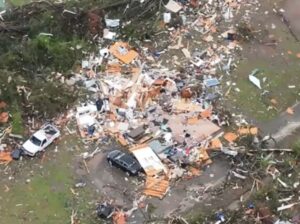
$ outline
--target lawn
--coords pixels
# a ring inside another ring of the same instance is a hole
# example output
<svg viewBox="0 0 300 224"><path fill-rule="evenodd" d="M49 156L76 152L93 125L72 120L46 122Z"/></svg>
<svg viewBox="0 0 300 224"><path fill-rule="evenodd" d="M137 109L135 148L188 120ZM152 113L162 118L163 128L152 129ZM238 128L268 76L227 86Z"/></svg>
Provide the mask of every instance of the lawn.
<svg viewBox="0 0 300 224"><path fill-rule="evenodd" d="M237 64L237 68L232 73L228 79L236 84L228 96L228 102L236 111L241 112L258 121L263 121L273 119L280 113L285 111L287 108L292 106L300 100L300 53L300 44L292 36L285 25L282 22L279 16L273 14L263 15L261 13L259 17L253 16L253 27L258 30L264 30L268 25L266 33L261 39L261 43L257 41L242 44L243 50L240 58ZM249 81L248 76L256 67L261 71L257 75L261 82L262 90L259 89ZM261 96L266 90L275 104L271 104L277 109L268 109L269 104ZM270 29L270 24L274 24L275 29ZM234 91L237 87L240 91ZM226 91L228 87L224 85ZM265 6L267 10L270 7ZM262 24L259 28L258 24Z"/></svg>
<svg viewBox="0 0 300 224"><path fill-rule="evenodd" d="M51 146L46 153L44 158L36 157L31 160L18 161L8 165L11 170L10 175L1 174L0 206L1 218L1 223L28 224L65 224L70 222L70 216L73 210L78 210L78 215L84 223L93 223L95 220L92 214L94 210L94 205L88 203L93 199L90 187L79 189L73 188L76 181L76 176L74 173L74 153L69 151L69 146L75 143L76 139L69 138L65 141L60 143L57 152L53 152L54 146ZM79 195L77 196L72 193L71 188ZM9 176L13 177L10 181Z"/></svg>

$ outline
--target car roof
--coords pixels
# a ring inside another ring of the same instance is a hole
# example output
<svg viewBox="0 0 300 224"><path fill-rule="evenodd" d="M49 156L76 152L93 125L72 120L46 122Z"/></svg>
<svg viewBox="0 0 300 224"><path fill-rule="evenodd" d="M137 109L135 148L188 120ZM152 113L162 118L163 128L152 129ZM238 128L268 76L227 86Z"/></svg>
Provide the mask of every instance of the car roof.
<svg viewBox="0 0 300 224"><path fill-rule="evenodd" d="M129 165L134 164L132 163L136 163L136 159L135 161L134 157L127 153L123 152L119 150L115 150L111 152L110 151L110 156L111 154L113 159L114 157L114 159L122 161L128 164Z"/></svg>
<svg viewBox="0 0 300 224"><path fill-rule="evenodd" d="M45 132L42 130L37 131L35 134L34 132L34 137L35 137L41 141L45 139Z"/></svg>
<svg viewBox="0 0 300 224"><path fill-rule="evenodd" d="M116 159L124 162L128 164L133 164L131 163L135 162L134 158L130 155L126 153L119 150L115 150L110 153L111 154L112 154L114 159Z"/></svg>
<svg viewBox="0 0 300 224"><path fill-rule="evenodd" d="M134 158L131 156L125 153L122 154L117 158L125 162L126 163L130 164L134 162L135 162Z"/></svg>

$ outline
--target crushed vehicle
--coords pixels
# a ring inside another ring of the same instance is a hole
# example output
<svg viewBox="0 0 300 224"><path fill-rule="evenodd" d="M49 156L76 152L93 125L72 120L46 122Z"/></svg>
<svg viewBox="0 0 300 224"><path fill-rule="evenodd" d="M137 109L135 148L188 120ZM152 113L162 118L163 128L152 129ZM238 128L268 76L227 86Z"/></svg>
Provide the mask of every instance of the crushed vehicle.
<svg viewBox="0 0 300 224"><path fill-rule="evenodd" d="M23 144L21 148L25 155L34 156L39 152L42 151L48 146L56 139L60 136L60 132L57 127L51 124L46 124L43 126L36 132Z"/></svg>
<svg viewBox="0 0 300 224"><path fill-rule="evenodd" d="M135 176L139 174L142 170L142 168L138 162L134 157L127 153L123 152L119 150L116 150L109 152L107 156L107 160L110 165L110 166L114 166L124 171L128 175Z"/></svg>

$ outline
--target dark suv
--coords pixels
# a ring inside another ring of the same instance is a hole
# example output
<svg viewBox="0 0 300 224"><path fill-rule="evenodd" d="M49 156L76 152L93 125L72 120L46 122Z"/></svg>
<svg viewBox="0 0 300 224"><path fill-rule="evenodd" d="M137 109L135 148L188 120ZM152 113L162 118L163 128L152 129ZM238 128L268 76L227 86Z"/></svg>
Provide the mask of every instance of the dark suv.
<svg viewBox="0 0 300 224"><path fill-rule="evenodd" d="M132 156L119 150L115 150L113 151L108 153L107 158L108 163L112 166L114 166L121 169L127 173L128 175L132 175L133 176L138 175L139 172L143 170L142 169L140 165L136 159Z"/></svg>

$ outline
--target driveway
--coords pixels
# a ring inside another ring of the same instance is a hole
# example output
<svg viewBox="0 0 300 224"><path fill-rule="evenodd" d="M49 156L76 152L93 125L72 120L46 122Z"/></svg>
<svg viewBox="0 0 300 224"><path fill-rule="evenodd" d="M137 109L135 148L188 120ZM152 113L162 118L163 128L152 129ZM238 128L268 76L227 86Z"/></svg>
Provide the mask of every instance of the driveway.
<svg viewBox="0 0 300 224"><path fill-rule="evenodd" d="M221 184L228 172L229 164L227 160L223 157L213 159L213 163L204 170L201 176L187 180L184 179L172 182L170 190L163 200L155 198L146 198L143 204L148 205L148 212L143 208L134 213L134 215L130 217L132 223L139 223L154 217L163 218L176 214L183 213L194 207L199 201L196 196L196 192L209 186L213 187ZM111 200L118 206L126 210L132 208L134 200L139 199L142 195L143 186L144 186L143 180L136 177L127 177L124 172L114 167L109 166L106 160L106 155L109 150L104 150L88 162L88 167L90 171L90 181L92 182L104 199ZM202 203L206 202L204 197L201 202ZM151 204L151 210L150 212L149 206Z"/></svg>

